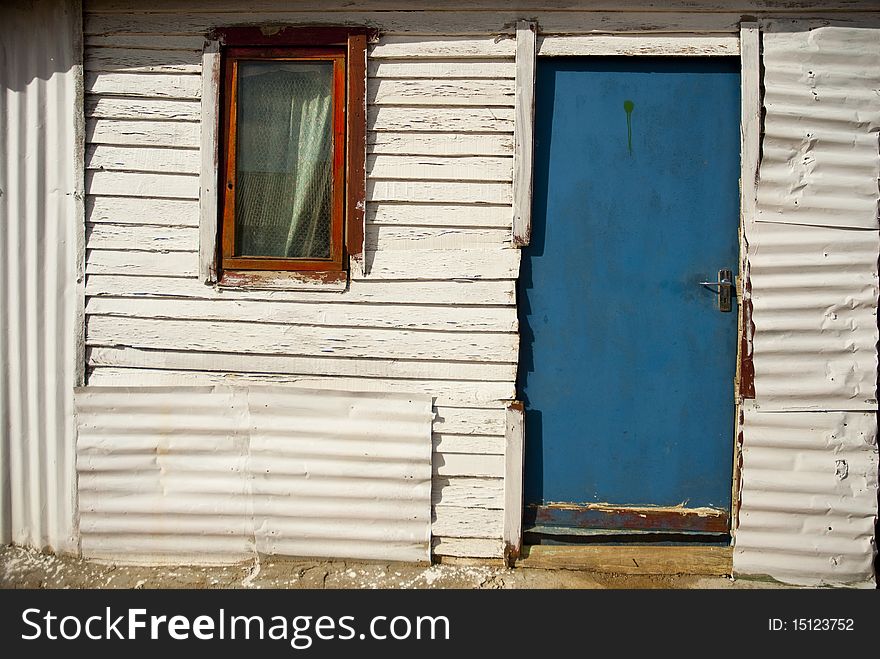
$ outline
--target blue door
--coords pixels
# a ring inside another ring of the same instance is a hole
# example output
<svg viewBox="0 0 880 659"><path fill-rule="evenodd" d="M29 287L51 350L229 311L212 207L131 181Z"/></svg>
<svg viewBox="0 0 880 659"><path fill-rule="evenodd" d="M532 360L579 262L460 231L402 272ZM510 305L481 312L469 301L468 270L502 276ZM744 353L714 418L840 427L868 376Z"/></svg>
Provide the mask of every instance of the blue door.
<svg viewBox="0 0 880 659"><path fill-rule="evenodd" d="M737 317L735 289L726 284L738 270L740 84L737 58L664 59L632 57L539 59L536 87L536 148L532 243L524 252L519 294L522 343L519 390L526 407L525 531L566 535L646 532L725 535L729 530L732 478Z"/></svg>

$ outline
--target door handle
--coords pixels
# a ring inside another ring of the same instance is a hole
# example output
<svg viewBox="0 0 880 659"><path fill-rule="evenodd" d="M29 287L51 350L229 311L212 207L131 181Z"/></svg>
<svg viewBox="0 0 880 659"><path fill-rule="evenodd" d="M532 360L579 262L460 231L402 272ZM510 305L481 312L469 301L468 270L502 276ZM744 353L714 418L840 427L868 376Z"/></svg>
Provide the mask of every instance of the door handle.
<svg viewBox="0 0 880 659"><path fill-rule="evenodd" d="M718 271L718 277L717 281L703 281L699 282L700 285L708 287L717 287L716 293L718 297L718 310L722 312L728 312L732 311L732 290L735 283L732 271L728 269L722 269Z"/></svg>

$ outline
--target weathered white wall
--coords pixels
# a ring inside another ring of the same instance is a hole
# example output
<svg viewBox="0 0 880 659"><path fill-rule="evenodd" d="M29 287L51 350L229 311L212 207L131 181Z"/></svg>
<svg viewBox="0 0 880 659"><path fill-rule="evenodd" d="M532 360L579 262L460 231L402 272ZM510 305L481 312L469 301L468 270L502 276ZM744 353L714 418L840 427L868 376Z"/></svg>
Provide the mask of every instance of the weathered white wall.
<svg viewBox="0 0 880 659"><path fill-rule="evenodd" d="M261 554L430 562L431 512L431 397L426 395L333 392L287 387L236 386L155 388L89 387L77 391L77 466L79 477L79 524L83 557L120 561L209 563L238 561Z"/></svg>
<svg viewBox="0 0 880 659"><path fill-rule="evenodd" d="M80 4L61 0L38 0L0 4L0 505L0 545L11 542L62 552L77 552L74 516L74 473L73 388L77 382L77 336L82 319L77 317L77 301L82 299L81 281L78 277L78 227L82 226L82 57Z"/></svg>
<svg viewBox="0 0 880 659"><path fill-rule="evenodd" d="M613 35L643 35L681 55L681 39L695 39L693 48L735 53L739 25L744 15L766 16L768 2L746 0L686 2L651 13L652 3L638 0L530 2L514 9L502 2L435 0L426 12L403 0L319 3L302 1L262 0L248 3L246 12L237 1L153 0L148 8L131 0L91 0L86 4L88 277L87 288L89 383L99 385L186 385L225 382L257 382L340 389L428 393L435 398L434 519L435 553L500 557L502 544L505 402L513 398L518 354L514 287L520 253L510 246L514 27L517 19L537 19L545 53L583 49L577 35L591 35L593 53L614 48ZM317 291L220 291L198 282L198 214L200 54L206 32L219 25L251 23L349 23L379 27L383 37L369 52L367 271L344 293ZM772 11L797 18L840 9L836 22L863 25L872 2L842 0L830 3L773 3ZM738 548L739 564L754 572L741 558L759 547ZM821 372L822 356L803 362ZM796 270L801 256L779 262ZM744 478L746 499L755 482ZM777 301L784 313L789 296ZM810 298L810 287L795 296Z"/></svg>
<svg viewBox="0 0 880 659"><path fill-rule="evenodd" d="M874 534L877 515L877 398L878 214L880 163L880 29L823 27L810 31L797 22L765 21L763 39L765 132L757 193L757 219L745 226L751 279L754 333L755 400L746 404L742 426L742 498L734 558L735 572L769 575L785 582L818 585L873 585Z"/></svg>

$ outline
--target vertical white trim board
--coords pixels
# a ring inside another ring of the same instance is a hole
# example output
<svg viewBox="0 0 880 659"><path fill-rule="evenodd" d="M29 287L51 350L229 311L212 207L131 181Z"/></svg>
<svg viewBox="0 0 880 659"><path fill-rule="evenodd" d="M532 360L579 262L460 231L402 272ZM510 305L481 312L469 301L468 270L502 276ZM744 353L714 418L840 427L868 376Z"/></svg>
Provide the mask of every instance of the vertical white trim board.
<svg viewBox="0 0 880 659"><path fill-rule="evenodd" d="M219 158L219 107L220 85L220 50L218 41L208 41L205 46L202 57L201 128L200 146L201 152L199 203L199 278L206 284L215 283L217 279L218 204L217 189Z"/></svg>
<svg viewBox="0 0 880 659"><path fill-rule="evenodd" d="M516 56L514 130L513 218L513 242L515 246L523 247L529 245L531 234L531 213L534 149L533 135L534 131L535 101L534 93L536 66L536 24L528 21L518 21L516 33Z"/></svg>

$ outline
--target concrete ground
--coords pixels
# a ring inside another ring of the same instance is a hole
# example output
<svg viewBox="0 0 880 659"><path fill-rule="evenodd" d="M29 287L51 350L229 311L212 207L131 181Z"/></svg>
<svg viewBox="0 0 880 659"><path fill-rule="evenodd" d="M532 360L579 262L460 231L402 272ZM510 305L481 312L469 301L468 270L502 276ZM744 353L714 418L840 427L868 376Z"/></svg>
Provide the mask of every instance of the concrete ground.
<svg viewBox="0 0 880 659"><path fill-rule="evenodd" d="M140 566L103 563L65 556L57 556L19 547L7 546L0 549L0 589L21 588L283 588L306 589L334 588L349 589L424 589L439 588L488 589L569 588L592 589L696 589L778 588L786 586L769 582L691 575L625 575L563 569L505 568L497 562L479 562L421 566L411 564L332 560L281 559L263 556L258 561L226 566Z"/></svg>

